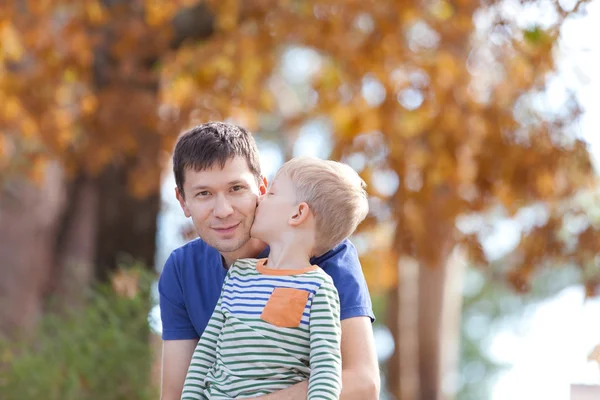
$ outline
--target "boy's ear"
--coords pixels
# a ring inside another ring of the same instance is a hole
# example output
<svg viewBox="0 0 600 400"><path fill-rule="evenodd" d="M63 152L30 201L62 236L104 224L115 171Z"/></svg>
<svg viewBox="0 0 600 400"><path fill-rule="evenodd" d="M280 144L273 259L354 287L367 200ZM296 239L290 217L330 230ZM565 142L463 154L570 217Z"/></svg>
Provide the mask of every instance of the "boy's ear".
<svg viewBox="0 0 600 400"><path fill-rule="evenodd" d="M176 197L186 217L186 218L190 218L191 214L188 208L184 197L182 192L180 191L178 187L175 187L175 191Z"/></svg>
<svg viewBox="0 0 600 400"><path fill-rule="evenodd" d="M308 219L309 215L311 212L310 208L306 202L301 202L296 208L293 214L288 221L291 226L297 226L301 224Z"/></svg>
<svg viewBox="0 0 600 400"><path fill-rule="evenodd" d="M259 194L262 195L266 194L268 186L268 182L266 178L267 177L262 177L259 182Z"/></svg>

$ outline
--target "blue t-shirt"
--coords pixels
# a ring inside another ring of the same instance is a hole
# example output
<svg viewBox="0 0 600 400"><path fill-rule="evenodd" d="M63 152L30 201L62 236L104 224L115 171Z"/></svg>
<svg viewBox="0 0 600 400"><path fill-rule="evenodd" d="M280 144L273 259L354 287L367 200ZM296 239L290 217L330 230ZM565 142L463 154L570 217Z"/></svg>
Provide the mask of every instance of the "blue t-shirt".
<svg viewBox="0 0 600 400"><path fill-rule="evenodd" d="M209 246L200 239L196 239L172 252L165 264L159 280L160 308L162 323L162 339L170 340L198 339L202 334L218 301L227 271L223 266L221 255L217 250ZM318 265L331 276L339 294L341 310L340 319L362 316L369 317L374 322L371 300L354 245L347 238L337 247L321 256L310 260L312 264ZM257 258L268 257L267 247Z"/></svg>

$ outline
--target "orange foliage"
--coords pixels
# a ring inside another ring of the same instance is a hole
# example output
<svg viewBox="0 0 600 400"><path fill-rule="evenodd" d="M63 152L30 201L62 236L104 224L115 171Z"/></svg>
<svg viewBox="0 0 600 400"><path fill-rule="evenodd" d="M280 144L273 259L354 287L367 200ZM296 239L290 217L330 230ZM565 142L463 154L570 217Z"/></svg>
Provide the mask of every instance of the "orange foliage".
<svg viewBox="0 0 600 400"><path fill-rule="evenodd" d="M482 256L478 241L460 234L454 225L458 216L500 204L512 215L523 206L540 202L550 208L550 222L531 233L516 250L522 255L508 278L523 289L536 267L547 261L574 258L585 264L600 250L598 231L592 227L584 232L576 248L568 248L556 236L563 224L564 204L577 190L589 187L593 173L585 144L571 136L568 125L580 115L576 105L559 117L545 115L531 106L532 95L541 95L554 67L553 49L567 12L556 2L559 18L552 27L523 29L510 20L492 19L488 27L475 29L474 14L486 8L476 0L419 2L383 0L241 1L206 1L215 14L214 31L208 40L186 42L175 50L170 48L172 20L183 8L197 3L189 0L142 0L108 3L97 0L28 1L3 1L0 10L0 165L33 166L28 170L34 177L45 159L59 158L67 169L95 174L111 163L133 158L131 178L133 192L140 197L157 189L160 166L157 150L170 151L178 129L190 123L232 117L256 128L263 113L277 114L282 134L293 134L300 124L314 117L330 118L336 145L332 156L344 160L359 152L368 160L361 172L378 201L376 209L387 210L393 224L390 248L363 257L368 276L381 259L409 253L429 265L438 265L456 243L464 243L480 261ZM314 48L322 60L310 83L317 96L312 104L287 112L269 82L287 45ZM400 182L395 193L379 193L371 182L382 171L394 171ZM382 89L383 96L375 102L362 92L366 78ZM383 286L394 283L395 262L387 262L385 278L372 278ZM486 2L488 10L497 4Z"/></svg>

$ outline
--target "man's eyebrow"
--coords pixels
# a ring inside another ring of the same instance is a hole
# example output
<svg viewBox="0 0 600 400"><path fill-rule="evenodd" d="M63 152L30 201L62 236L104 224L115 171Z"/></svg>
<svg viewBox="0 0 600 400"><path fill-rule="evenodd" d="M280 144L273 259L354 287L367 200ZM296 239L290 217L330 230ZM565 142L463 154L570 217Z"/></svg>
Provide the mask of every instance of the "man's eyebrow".
<svg viewBox="0 0 600 400"><path fill-rule="evenodd" d="M209 187L204 185L196 185L191 188L191 189L195 191L198 190L204 190L209 189Z"/></svg>
<svg viewBox="0 0 600 400"><path fill-rule="evenodd" d="M229 186L240 185L246 185L246 182L242 180L233 180L228 183Z"/></svg>
<svg viewBox="0 0 600 400"><path fill-rule="evenodd" d="M242 185L247 185L247 183L245 181L241 180L233 180L229 182L228 181L227 186ZM206 185L199 184L199 185L192 186L191 190L206 190L211 189L211 187Z"/></svg>

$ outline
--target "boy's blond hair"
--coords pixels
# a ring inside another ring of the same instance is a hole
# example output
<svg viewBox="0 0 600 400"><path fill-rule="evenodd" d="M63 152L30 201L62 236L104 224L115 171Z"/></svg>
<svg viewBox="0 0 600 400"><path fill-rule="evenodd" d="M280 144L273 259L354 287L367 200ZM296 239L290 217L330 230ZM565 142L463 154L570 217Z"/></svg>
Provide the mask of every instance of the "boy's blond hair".
<svg viewBox="0 0 600 400"><path fill-rule="evenodd" d="M298 202L306 202L314 214L316 222L315 245L312 256L319 256L336 246L353 233L357 227L367 216L369 208L365 181L349 166L339 162L308 157L297 157L285 163L277 173L288 175L296 189Z"/></svg>

